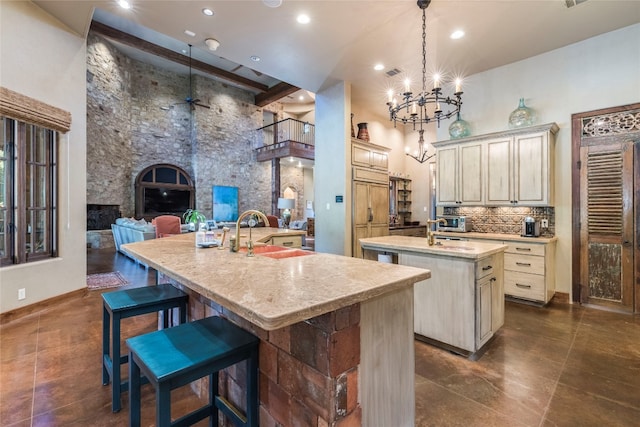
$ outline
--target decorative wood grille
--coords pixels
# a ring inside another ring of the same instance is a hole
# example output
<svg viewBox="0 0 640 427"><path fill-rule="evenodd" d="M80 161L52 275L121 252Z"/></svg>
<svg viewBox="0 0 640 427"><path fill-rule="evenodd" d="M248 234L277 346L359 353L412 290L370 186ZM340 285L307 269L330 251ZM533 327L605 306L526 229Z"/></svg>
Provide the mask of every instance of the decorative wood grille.
<svg viewBox="0 0 640 427"><path fill-rule="evenodd" d="M590 137L611 135L614 134L622 134L636 132L640 132L640 110L631 110L622 112L584 118L582 120L582 135Z"/></svg>
<svg viewBox="0 0 640 427"><path fill-rule="evenodd" d="M608 151L606 152L593 152L588 154L587 163L588 193L588 234L597 234L622 236L623 210L623 193L622 164L623 157L621 151Z"/></svg>

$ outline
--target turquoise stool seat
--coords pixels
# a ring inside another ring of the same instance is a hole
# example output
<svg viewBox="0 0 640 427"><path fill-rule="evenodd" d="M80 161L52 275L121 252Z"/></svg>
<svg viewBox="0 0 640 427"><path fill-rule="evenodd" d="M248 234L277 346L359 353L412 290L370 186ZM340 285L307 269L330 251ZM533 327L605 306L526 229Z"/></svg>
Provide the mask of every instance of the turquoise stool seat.
<svg viewBox="0 0 640 427"><path fill-rule="evenodd" d="M140 401L141 373L154 386L156 393L156 426L161 427L177 427L190 425L209 417L209 426L218 426L218 409L237 426L248 427L258 426L258 353L259 339L241 328L220 317L210 317L127 339L126 343L129 349L129 368L130 388L129 392L130 426L135 427L140 426ZM207 405L180 418L172 423L170 393L174 389L206 376L209 376L209 401ZM246 385L246 416L224 398L218 395L218 371L246 360L247 364Z"/></svg>
<svg viewBox="0 0 640 427"><path fill-rule="evenodd" d="M120 324L122 319L148 313L164 311L164 328L168 327L169 316L168 310L177 307L180 311L180 323L186 323L186 309L189 295L169 284L160 284L155 286L149 286L125 290L103 293L103 358L102 383L107 386L111 380L112 386L112 412L118 412L121 408L121 393L127 391L129 386L129 381L121 381L120 365L128 362L128 355L121 355L120 340L121 329Z"/></svg>

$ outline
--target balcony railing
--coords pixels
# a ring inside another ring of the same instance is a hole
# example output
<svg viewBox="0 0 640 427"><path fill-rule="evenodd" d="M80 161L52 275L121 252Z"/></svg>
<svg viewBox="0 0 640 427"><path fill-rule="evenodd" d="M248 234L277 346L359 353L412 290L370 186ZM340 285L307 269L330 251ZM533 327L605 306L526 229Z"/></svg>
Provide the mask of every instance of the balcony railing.
<svg viewBox="0 0 640 427"><path fill-rule="evenodd" d="M290 141L296 142L314 147L315 139L315 127L313 124L294 119L289 118L263 127L258 129L262 134L263 147Z"/></svg>
<svg viewBox="0 0 640 427"><path fill-rule="evenodd" d="M257 161L261 162L286 157L297 157L311 160L315 159L314 145L315 141L315 129L314 125L307 122L303 122L295 119L286 119L258 129L262 136L263 145L255 149Z"/></svg>

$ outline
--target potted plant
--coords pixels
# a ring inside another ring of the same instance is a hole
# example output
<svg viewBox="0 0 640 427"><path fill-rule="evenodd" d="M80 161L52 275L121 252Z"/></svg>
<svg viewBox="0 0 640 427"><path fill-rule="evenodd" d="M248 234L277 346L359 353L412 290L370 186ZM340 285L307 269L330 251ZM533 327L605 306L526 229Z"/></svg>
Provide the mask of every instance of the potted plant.
<svg viewBox="0 0 640 427"><path fill-rule="evenodd" d="M197 231L199 228L199 223L205 223L206 219L205 215L194 209L188 209L182 216L185 224L188 224L189 228L189 231Z"/></svg>

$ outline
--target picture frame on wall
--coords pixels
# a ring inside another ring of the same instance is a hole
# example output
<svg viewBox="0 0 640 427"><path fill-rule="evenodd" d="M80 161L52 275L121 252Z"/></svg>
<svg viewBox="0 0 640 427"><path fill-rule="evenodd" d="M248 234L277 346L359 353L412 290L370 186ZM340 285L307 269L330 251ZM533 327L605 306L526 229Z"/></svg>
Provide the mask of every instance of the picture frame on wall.
<svg viewBox="0 0 640 427"><path fill-rule="evenodd" d="M237 221L239 213L238 210L238 187L226 186L219 186L215 185L212 190L213 192L213 219L217 222L233 222Z"/></svg>

